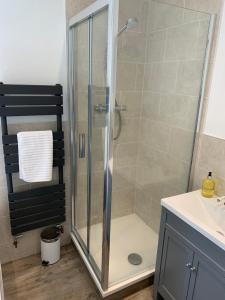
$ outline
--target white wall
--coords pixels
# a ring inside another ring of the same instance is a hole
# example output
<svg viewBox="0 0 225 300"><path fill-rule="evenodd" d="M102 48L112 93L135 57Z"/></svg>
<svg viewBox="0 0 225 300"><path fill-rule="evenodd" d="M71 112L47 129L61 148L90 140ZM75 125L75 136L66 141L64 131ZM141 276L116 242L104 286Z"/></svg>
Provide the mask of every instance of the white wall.
<svg viewBox="0 0 225 300"><path fill-rule="evenodd" d="M225 139L225 5L223 9L222 19L220 25L218 44L215 58L215 62L213 70L213 74L212 81L210 89L209 100L204 129L205 134L219 138Z"/></svg>
<svg viewBox="0 0 225 300"><path fill-rule="evenodd" d="M54 84L59 83L64 85L64 90L66 93L66 27L65 4L65 0L0 0L0 81L13 84Z"/></svg>

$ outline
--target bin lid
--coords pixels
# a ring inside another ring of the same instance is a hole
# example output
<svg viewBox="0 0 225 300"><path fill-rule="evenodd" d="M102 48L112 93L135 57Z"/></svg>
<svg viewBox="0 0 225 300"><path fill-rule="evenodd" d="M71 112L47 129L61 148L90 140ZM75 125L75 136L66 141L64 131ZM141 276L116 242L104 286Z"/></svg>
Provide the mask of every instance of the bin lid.
<svg viewBox="0 0 225 300"><path fill-rule="evenodd" d="M58 228L56 227L49 227L45 229L41 232L41 237L42 241L49 242L53 242L57 240L60 235L60 232Z"/></svg>

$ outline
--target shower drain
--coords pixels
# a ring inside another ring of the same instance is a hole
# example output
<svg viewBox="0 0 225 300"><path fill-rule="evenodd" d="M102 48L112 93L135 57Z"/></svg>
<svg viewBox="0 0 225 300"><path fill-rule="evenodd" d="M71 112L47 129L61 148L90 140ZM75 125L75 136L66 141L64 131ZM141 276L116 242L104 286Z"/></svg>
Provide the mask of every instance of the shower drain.
<svg viewBox="0 0 225 300"><path fill-rule="evenodd" d="M140 265L142 262L142 258L139 254L135 253L132 253L128 255L128 260L130 264L135 265Z"/></svg>

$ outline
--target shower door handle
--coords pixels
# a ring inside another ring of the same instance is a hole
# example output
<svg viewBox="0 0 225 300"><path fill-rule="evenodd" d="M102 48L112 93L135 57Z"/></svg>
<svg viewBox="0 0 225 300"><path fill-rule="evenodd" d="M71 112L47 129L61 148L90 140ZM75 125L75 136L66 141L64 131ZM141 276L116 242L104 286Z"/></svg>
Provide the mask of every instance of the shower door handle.
<svg viewBox="0 0 225 300"><path fill-rule="evenodd" d="M79 158L85 158L85 134L79 134Z"/></svg>

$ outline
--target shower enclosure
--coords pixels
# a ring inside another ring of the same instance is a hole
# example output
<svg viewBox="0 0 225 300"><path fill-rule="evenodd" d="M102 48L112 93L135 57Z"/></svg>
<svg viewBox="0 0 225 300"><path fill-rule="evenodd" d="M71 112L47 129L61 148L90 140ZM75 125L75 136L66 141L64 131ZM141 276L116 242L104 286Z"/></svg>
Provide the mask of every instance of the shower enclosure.
<svg viewBox="0 0 225 300"><path fill-rule="evenodd" d="M69 21L69 80L70 102L71 146L72 219L71 236L99 289L104 296L154 274L160 216L160 200L164 197L187 192L191 187L191 170L197 129L202 102L214 16L153 0L98 0Z"/></svg>

